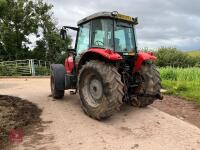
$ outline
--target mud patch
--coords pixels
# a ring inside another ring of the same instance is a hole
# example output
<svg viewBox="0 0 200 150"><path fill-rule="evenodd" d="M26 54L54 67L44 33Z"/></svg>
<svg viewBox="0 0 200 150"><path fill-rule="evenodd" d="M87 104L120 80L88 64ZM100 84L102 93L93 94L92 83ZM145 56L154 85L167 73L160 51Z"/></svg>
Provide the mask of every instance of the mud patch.
<svg viewBox="0 0 200 150"><path fill-rule="evenodd" d="M152 106L158 109L176 117L180 119L191 123L195 125L200 128L200 107L198 105L191 101L187 101L183 99L173 96L171 96L165 95L163 100L161 101L155 101Z"/></svg>
<svg viewBox="0 0 200 150"><path fill-rule="evenodd" d="M130 134L132 133L132 130L130 128L126 127L120 127L120 130L124 132L126 132Z"/></svg>
<svg viewBox="0 0 200 150"><path fill-rule="evenodd" d="M40 109L34 104L26 100L16 97L4 95L0 95L0 149L3 149L3 147L6 147L12 139L10 139L13 135L13 138L16 138L16 133L26 133L27 129L36 124L40 122L41 122L40 116L42 111L41 109Z"/></svg>

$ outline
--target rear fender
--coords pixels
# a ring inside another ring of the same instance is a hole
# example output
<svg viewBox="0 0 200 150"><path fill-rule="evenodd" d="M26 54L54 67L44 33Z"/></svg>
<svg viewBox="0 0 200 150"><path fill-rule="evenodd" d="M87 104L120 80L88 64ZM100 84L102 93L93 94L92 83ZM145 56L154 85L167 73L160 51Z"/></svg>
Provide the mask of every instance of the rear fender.
<svg viewBox="0 0 200 150"><path fill-rule="evenodd" d="M123 59L121 55L111 50L107 49L107 50L99 48L92 48L90 49L82 55L78 65L78 70L80 70L83 64L84 65L87 61L92 60L98 60L106 62L114 62L119 61Z"/></svg>
<svg viewBox="0 0 200 150"><path fill-rule="evenodd" d="M107 50L99 48L92 48L87 51L90 52L91 52L99 54L107 59L111 61L115 61L122 60L121 54L120 56L118 53L117 53L111 50L107 49Z"/></svg>
<svg viewBox="0 0 200 150"><path fill-rule="evenodd" d="M143 62L149 60L154 61L158 58L154 56L152 52L139 52L137 55L137 59L135 63L135 66L133 70L133 74L139 71Z"/></svg>

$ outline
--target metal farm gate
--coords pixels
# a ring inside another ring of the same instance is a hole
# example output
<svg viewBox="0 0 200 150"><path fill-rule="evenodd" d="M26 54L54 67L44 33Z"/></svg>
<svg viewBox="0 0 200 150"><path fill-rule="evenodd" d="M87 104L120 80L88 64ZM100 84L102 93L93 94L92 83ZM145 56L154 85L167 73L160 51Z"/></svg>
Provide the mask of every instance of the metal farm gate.
<svg viewBox="0 0 200 150"><path fill-rule="evenodd" d="M0 62L0 66L7 69L5 70L9 72L10 72L11 76L12 75L18 74L16 75L28 76L33 75L31 76L40 75L47 75L49 74L50 62L39 60L29 59L25 59L27 60L20 60L10 61L6 61ZM12 73L13 71L13 74Z"/></svg>

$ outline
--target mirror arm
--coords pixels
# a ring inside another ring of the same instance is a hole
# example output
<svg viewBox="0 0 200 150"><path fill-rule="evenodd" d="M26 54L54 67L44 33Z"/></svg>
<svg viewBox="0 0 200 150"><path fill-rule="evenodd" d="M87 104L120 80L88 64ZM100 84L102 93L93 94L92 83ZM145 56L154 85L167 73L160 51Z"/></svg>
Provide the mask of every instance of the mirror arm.
<svg viewBox="0 0 200 150"><path fill-rule="evenodd" d="M78 28L77 27L67 26L63 26L63 29L69 29L73 30L78 31Z"/></svg>

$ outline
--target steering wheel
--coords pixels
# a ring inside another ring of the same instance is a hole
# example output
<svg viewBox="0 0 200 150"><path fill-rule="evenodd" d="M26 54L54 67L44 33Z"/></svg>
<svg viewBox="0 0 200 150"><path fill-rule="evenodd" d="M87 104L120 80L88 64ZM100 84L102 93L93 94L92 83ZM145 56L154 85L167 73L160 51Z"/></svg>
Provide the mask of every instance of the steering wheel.
<svg viewBox="0 0 200 150"><path fill-rule="evenodd" d="M100 41L95 41L95 45L100 46L104 46L104 42Z"/></svg>

